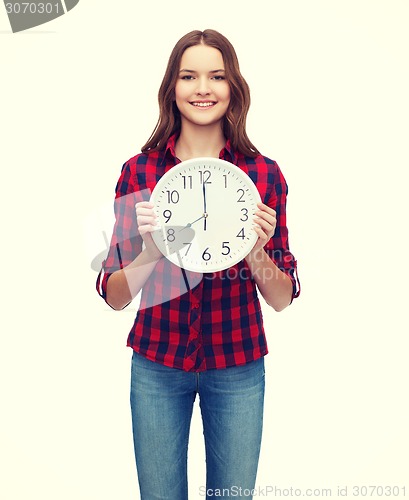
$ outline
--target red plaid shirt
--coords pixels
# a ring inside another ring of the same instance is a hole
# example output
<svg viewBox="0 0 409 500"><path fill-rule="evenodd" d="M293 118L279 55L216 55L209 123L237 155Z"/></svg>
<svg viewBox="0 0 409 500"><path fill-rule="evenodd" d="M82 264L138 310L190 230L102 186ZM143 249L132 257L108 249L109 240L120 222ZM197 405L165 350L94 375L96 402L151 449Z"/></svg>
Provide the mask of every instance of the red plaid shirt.
<svg viewBox="0 0 409 500"><path fill-rule="evenodd" d="M262 357L268 352L260 304L257 294L256 285L245 260L224 271L204 274L182 270L164 258L159 261L142 290L140 304L135 320L127 340L127 345L148 359L170 367L196 372L244 364ZM115 210L116 220L109 251L97 280L97 292L106 300L107 281L113 272L130 264L142 249L142 239L137 230L135 204L139 201L148 200L155 185L162 175L180 161L175 154L176 134L169 139L165 150L136 155L124 164L116 187ZM296 261L289 250L286 222L286 206L287 184L276 162L260 155L255 158L246 157L233 150L228 140L219 157L238 166L252 178L260 193L262 201L277 212L277 223L275 234L264 248L277 266L291 278L293 285L293 298L297 297L300 291L296 268Z"/></svg>

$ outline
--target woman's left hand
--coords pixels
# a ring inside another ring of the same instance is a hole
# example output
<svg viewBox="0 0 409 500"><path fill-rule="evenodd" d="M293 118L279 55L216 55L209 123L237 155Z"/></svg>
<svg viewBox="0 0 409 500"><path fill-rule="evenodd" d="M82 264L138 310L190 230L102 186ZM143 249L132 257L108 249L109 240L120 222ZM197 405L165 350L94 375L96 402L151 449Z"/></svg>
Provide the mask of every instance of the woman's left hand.
<svg viewBox="0 0 409 500"><path fill-rule="evenodd" d="M266 205L262 203L257 203L258 209L255 213L254 223L255 223L254 229L258 235L258 239L255 244L251 252L254 253L263 248L274 234L277 222L276 217L276 211Z"/></svg>

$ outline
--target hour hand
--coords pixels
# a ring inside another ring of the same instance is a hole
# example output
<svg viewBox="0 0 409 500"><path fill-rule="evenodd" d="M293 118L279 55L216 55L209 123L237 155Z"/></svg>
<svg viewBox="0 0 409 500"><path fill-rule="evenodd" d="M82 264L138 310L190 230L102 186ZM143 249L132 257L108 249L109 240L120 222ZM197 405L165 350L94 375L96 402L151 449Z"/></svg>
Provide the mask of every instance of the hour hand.
<svg viewBox="0 0 409 500"><path fill-rule="evenodd" d="M205 214L202 215L202 216L192 222L189 223L185 226L180 229L180 231L185 230L183 229L189 228L195 223L205 217Z"/></svg>

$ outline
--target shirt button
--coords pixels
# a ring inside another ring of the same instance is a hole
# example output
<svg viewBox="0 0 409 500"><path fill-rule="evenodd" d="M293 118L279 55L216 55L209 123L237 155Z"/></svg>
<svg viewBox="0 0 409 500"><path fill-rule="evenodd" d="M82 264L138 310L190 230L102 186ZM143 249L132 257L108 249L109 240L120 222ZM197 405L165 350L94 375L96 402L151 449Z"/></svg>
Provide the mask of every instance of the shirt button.
<svg viewBox="0 0 409 500"><path fill-rule="evenodd" d="M199 307L199 303L193 303L192 306L194 309L198 309Z"/></svg>

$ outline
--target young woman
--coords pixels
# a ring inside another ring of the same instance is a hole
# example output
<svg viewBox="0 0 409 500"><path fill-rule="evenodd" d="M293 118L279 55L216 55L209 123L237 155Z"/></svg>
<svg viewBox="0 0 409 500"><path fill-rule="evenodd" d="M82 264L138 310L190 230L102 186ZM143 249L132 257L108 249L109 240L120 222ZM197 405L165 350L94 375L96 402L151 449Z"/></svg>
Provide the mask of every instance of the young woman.
<svg viewBox="0 0 409 500"><path fill-rule="evenodd" d="M282 311L299 293L295 259L289 250L285 211L287 186L277 163L261 155L247 137L245 125L250 102L249 88L241 75L235 49L224 36L213 30L190 32L181 38L173 49L159 92L160 116L156 127L141 153L124 163L116 189L115 209L116 221L108 255L97 281L97 290L112 308L121 310L142 290L139 309L126 345L133 348L131 378L131 403L135 456L142 500L184 500L188 498L187 473L187 454L190 423L195 396L199 396L203 422L206 456L206 494L208 498L218 496L250 498L255 484L262 432L264 389L264 355L268 353L257 289L275 311ZM148 196L162 175L175 165L187 159L206 156L220 158L236 164L256 182L262 200L255 215L256 244L245 259L232 268L218 273L200 274L182 270L162 256L151 237L157 222Z"/></svg>

